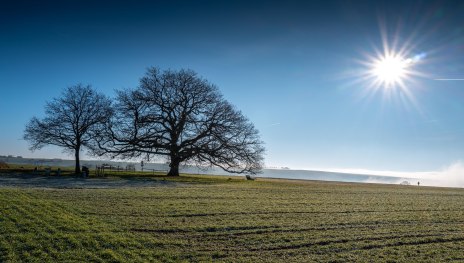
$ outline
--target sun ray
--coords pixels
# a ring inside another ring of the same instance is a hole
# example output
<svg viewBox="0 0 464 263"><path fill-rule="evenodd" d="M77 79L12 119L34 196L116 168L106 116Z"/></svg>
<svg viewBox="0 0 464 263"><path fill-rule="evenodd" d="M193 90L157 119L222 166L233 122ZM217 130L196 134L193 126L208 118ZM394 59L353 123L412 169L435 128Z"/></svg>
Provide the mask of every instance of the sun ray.
<svg viewBox="0 0 464 263"><path fill-rule="evenodd" d="M360 100L368 101L373 99L380 93L384 102L390 104L394 103L408 111L413 109L421 115L425 114L418 102L417 97L422 89L423 85L421 85L423 79L430 78L430 75L420 71L421 65L427 58L427 52L418 52L418 46L414 45L415 41L410 37L406 39L401 39L398 32L389 38L386 29L380 25L380 45L372 45L372 52L361 52L362 56L354 61L358 66L357 69L352 69L350 75L351 80L346 86L356 86L360 87Z"/></svg>

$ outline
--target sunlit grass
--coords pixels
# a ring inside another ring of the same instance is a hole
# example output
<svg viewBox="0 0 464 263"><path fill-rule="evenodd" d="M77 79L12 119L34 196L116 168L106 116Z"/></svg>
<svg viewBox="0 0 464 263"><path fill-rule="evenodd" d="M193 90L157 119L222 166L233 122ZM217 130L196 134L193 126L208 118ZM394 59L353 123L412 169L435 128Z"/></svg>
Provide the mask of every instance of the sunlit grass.
<svg viewBox="0 0 464 263"><path fill-rule="evenodd" d="M37 261L111 261L115 262L174 261L210 261L215 260L232 262L243 261L253 262L286 261L361 261L374 262L391 260L407 262L416 261L464 260L464 210L464 193L462 189L299 181L293 180L270 180L247 181L242 178L202 176L190 175L177 178L159 178L183 182L172 186L148 188L78 189L44 189L0 188L0 262Z"/></svg>

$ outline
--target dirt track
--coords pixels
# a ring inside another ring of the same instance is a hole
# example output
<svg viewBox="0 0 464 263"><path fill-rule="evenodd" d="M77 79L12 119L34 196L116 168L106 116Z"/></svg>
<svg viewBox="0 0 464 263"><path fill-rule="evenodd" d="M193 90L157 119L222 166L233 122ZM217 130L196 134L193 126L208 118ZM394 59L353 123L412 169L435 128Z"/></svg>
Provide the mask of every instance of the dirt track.
<svg viewBox="0 0 464 263"><path fill-rule="evenodd" d="M171 186L179 185L179 183L171 182L153 178L117 178L113 177L103 178L88 178L65 176L62 177L54 176L18 175L0 174L0 187L22 187L45 188L110 188L133 187L148 187Z"/></svg>

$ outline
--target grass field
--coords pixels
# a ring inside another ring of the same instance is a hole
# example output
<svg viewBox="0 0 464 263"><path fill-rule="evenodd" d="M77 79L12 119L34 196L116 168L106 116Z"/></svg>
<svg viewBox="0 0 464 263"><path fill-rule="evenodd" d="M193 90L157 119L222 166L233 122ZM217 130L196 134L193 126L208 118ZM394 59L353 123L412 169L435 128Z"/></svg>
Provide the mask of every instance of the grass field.
<svg viewBox="0 0 464 263"><path fill-rule="evenodd" d="M68 189L0 187L0 262L90 261L95 262L199 261L256 262L286 261L299 262L307 261L333 262L354 261L377 262L413 262L464 261L464 189L436 188L408 186L274 180L246 181L240 178L189 176L172 179L159 177L155 180L173 180L177 183L157 187L92 189Z"/></svg>

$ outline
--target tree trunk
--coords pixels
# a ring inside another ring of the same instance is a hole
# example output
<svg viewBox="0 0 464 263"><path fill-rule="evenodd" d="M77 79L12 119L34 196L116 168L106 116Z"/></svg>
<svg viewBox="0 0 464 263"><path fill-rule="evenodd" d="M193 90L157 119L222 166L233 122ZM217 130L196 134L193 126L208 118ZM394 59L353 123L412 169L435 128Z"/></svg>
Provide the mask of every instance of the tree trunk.
<svg viewBox="0 0 464 263"><path fill-rule="evenodd" d="M78 148L76 149L75 150L75 174L77 175L81 173L80 164L80 160L79 155L80 149Z"/></svg>
<svg viewBox="0 0 464 263"><path fill-rule="evenodd" d="M173 159L171 159L170 168L169 172L168 172L167 176L179 176L179 166L180 162L175 158Z"/></svg>

